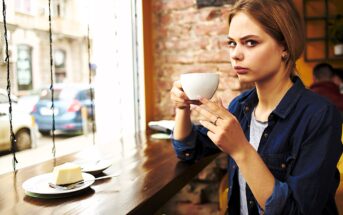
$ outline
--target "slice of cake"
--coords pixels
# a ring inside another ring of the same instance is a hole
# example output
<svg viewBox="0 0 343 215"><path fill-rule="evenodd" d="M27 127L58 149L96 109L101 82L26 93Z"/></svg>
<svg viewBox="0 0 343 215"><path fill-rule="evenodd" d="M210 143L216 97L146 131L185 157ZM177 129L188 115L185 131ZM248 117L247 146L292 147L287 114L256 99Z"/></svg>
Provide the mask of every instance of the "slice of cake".
<svg viewBox="0 0 343 215"><path fill-rule="evenodd" d="M78 165L73 163L64 163L64 164L54 167L53 172L53 179L52 183L56 184L57 185L64 185L73 183L84 180L83 179L81 169L82 168Z"/></svg>

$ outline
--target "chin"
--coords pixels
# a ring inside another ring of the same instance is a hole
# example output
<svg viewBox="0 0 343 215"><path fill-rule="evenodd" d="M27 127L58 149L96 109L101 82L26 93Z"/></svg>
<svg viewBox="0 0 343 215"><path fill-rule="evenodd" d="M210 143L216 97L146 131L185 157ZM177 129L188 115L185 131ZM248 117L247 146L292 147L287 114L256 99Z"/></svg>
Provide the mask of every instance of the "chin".
<svg viewBox="0 0 343 215"><path fill-rule="evenodd" d="M238 78L241 83L251 83L256 81L256 79L248 76L246 75L238 75Z"/></svg>

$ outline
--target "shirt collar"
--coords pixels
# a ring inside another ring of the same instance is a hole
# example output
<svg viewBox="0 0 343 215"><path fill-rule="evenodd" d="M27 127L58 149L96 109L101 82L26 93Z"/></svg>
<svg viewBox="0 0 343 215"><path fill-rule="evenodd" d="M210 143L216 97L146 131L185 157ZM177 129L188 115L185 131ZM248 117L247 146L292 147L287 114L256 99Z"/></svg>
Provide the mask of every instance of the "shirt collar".
<svg viewBox="0 0 343 215"><path fill-rule="evenodd" d="M277 116L283 119L285 119L299 100L305 87L300 78L296 76L291 79L292 80L294 84L293 85L287 92L275 109L272 113ZM256 90L256 88L255 88L251 90L251 91L241 98L240 103L243 109L244 113L248 113L252 112L252 109L256 106L258 102L258 98Z"/></svg>

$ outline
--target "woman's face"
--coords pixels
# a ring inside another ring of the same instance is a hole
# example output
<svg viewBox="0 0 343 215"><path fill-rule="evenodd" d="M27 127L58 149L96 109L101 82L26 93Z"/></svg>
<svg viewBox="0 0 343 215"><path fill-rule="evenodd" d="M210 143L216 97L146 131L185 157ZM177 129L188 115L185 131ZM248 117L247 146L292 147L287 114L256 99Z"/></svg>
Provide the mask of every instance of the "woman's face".
<svg viewBox="0 0 343 215"><path fill-rule="evenodd" d="M280 71L280 69L283 63L282 59L282 55L284 48L275 40L264 31L256 21L246 14L242 12L235 15L232 19L230 25L228 37L228 42L229 46L231 63L238 75L239 79L243 82L256 82L267 80L271 78Z"/></svg>

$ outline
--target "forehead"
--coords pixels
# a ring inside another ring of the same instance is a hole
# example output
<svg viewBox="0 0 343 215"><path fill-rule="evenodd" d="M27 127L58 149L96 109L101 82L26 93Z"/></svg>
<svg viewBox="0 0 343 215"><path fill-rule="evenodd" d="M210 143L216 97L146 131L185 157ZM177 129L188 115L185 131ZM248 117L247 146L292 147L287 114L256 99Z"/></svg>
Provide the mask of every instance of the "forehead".
<svg viewBox="0 0 343 215"><path fill-rule="evenodd" d="M254 35L262 37L267 36L268 36L266 32L265 32L257 21L250 16L243 12L238 12L232 19L229 28L229 32L228 36L231 38L236 39L241 38L247 35Z"/></svg>

